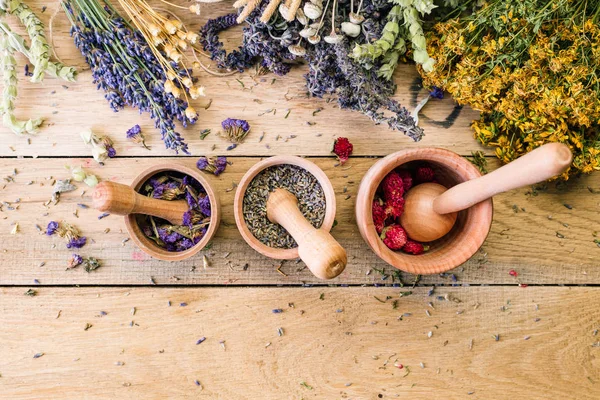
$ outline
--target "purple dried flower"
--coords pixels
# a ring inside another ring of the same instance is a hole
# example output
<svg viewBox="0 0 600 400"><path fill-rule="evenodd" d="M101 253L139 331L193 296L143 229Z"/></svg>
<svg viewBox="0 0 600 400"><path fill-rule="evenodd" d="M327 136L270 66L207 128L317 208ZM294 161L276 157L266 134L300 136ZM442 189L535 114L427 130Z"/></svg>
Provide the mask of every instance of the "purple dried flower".
<svg viewBox="0 0 600 400"><path fill-rule="evenodd" d="M113 158L116 157L116 150L111 146L107 146L107 154L109 158Z"/></svg>
<svg viewBox="0 0 600 400"><path fill-rule="evenodd" d="M201 213L208 217L212 216L211 215L211 208L210 199L207 195L198 199L198 204L197 202L198 208Z"/></svg>
<svg viewBox="0 0 600 400"><path fill-rule="evenodd" d="M86 243L88 238L84 237L80 237L76 236L72 238L71 238L67 244L66 246L68 249L75 248L79 248L83 247Z"/></svg>
<svg viewBox="0 0 600 400"><path fill-rule="evenodd" d="M176 243L177 252L178 251L184 251L194 246L194 245L193 241L187 238L184 238Z"/></svg>
<svg viewBox="0 0 600 400"><path fill-rule="evenodd" d="M183 225L187 226L191 228L193 224L192 223L192 212L190 209L183 214Z"/></svg>
<svg viewBox="0 0 600 400"><path fill-rule="evenodd" d="M196 345L198 345L202 343L206 340L206 337L201 337L201 338L197 340Z"/></svg>
<svg viewBox="0 0 600 400"><path fill-rule="evenodd" d="M52 221L50 221L47 227L46 234L46 235L50 236L56 233L56 229L57 230L59 225L58 222Z"/></svg>
<svg viewBox="0 0 600 400"><path fill-rule="evenodd" d="M440 88L436 86L434 86L429 94L431 97L439 99L443 99L444 95L444 91Z"/></svg>
<svg viewBox="0 0 600 400"><path fill-rule="evenodd" d="M126 132L126 137L129 139L134 139L140 136L141 132L141 127L137 124L136 124Z"/></svg>
<svg viewBox="0 0 600 400"><path fill-rule="evenodd" d="M192 195L189 190L187 191L186 192L186 201L190 209L195 207L197 203L195 198Z"/></svg>
<svg viewBox="0 0 600 400"><path fill-rule="evenodd" d="M237 17L237 13L232 13L213 19L208 20L206 24L200 29L200 43L203 47L205 51L210 52L212 60L216 61L217 67L232 70L237 70L242 73L244 69L251 67L254 63L255 54L247 48L242 47L227 54L223 47L223 45L218 36L220 32L230 27L237 25L236 21Z"/></svg>
<svg viewBox="0 0 600 400"><path fill-rule="evenodd" d="M78 266L83 262L83 258L79 255L74 253L69 259L68 262L67 268L70 269L74 268Z"/></svg>
<svg viewBox="0 0 600 400"><path fill-rule="evenodd" d="M199 170L201 170L212 173L217 176L224 172L226 168L227 164L227 158L223 156L215 157L217 158L211 157L207 157L201 156L198 160L196 165Z"/></svg>
<svg viewBox="0 0 600 400"><path fill-rule="evenodd" d="M228 118L221 122L222 127L225 132L225 136L231 141L235 143L240 143L244 141L250 130L250 124L245 120L232 118Z"/></svg>
<svg viewBox="0 0 600 400"><path fill-rule="evenodd" d="M126 132L126 137L136 143L142 144L143 147L149 150L150 148L146 145L145 140L145 138L142 133L141 130L140 126L136 124Z"/></svg>

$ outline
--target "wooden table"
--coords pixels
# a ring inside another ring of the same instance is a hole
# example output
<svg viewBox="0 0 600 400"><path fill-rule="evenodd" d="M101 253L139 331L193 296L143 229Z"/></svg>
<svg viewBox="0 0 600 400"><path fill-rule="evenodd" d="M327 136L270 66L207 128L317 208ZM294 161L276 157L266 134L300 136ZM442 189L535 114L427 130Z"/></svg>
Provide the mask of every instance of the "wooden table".
<svg viewBox="0 0 600 400"><path fill-rule="evenodd" d="M0 129L0 175L0 200L6 202L0 213L0 389L2 398L81 398L364 399L413 398L546 399L550 398L595 399L600 398L600 291L600 247L593 241L600 226L600 174L571 180L566 185L519 189L496 197L493 228L481 251L469 261L447 274L417 277L402 273L400 281L390 274L395 270L377 258L362 240L355 225L354 200L360 179L377 158L407 147L440 146L468 157L472 151L484 150L491 169L499 167L491 149L479 147L468 125L478 113L456 107L451 99L430 102L423 111L422 124L427 136L419 143L372 123L360 114L337 109L334 102L306 98L301 66L285 77L256 76L254 71L222 78L199 74L209 97L193 104L198 110L212 101L194 128L182 129L193 156L177 156L165 150L149 118L130 109L114 114L91 82L91 74L69 37L66 18L61 14L54 22L54 44L59 58L84 70L72 85L48 78L42 85L30 85L20 72L19 115L47 117L43 130L29 140ZM223 221L211 248L203 252L211 264L203 269L202 254L184 262L170 263L150 259L128 240L121 216L98 219L99 212L77 206L91 203L90 190L84 187L62 196L58 205L43 205L50 199L52 181L70 176L65 167L81 165L104 180L128 183L144 168L165 160L193 165L199 155L227 155L233 164L220 177L210 177L222 195ZM348 251L350 262L343 275L329 282L317 281L301 263L275 261L261 256L247 246L236 229L232 212L233 188L247 169L261 158L278 154L307 155L328 174L337 193L338 225L331 231ZM65 269L70 253L60 239L40 234L34 225L44 226L51 220L64 220L78 226L91 241L80 253L100 259L103 267L91 273ZM87 127L113 138L119 156L99 167L78 135ZM224 151L228 144L214 134L225 117L245 118L252 124L252 134L236 150ZM411 108L425 95L413 66L401 66L396 74L399 101ZM342 168L330 153L334 138L347 135L354 144L354 157ZM203 17L184 16L190 27L198 28L210 17L229 12L229 4L205 5ZM124 131L139 122L152 148L151 152L126 140ZM42 16L46 24L58 4L52 2ZM224 35L229 47L235 43L239 30ZM198 132L206 127L214 132L201 141ZM30 1L37 12L46 2ZM32 297L23 294L30 288L38 294ZM18 222L18 234L10 233Z"/></svg>

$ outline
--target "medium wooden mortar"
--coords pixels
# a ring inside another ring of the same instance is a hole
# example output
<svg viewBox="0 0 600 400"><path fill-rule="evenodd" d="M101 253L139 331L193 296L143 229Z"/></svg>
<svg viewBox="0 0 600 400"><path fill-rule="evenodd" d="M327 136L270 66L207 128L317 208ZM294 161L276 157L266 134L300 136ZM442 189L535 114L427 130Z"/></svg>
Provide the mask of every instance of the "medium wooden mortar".
<svg viewBox="0 0 600 400"><path fill-rule="evenodd" d="M235 193L234 206L234 214L237 226L244 240L254 249L258 252L268 257L276 259L295 259L300 257L298 248L286 249L274 248L266 245L259 241L250 231L245 221L243 213L243 202L245 193L249 185L257 174L269 167L277 165L286 164L297 166L304 169L313 175L317 180L321 186L324 192L326 204L325 216L321 228L327 232L331 230L335 219L336 209L336 202L334 190L326 174L315 164L303 158L292 156L275 156L260 161L249 169L240 182ZM323 279L329 279L334 276L318 276Z"/></svg>
<svg viewBox="0 0 600 400"><path fill-rule="evenodd" d="M376 162L364 176L359 187L356 204L356 217L359 230L364 240L379 257L396 268L414 274L434 274L443 272L459 266L476 253L485 240L491 227L493 208L491 199L485 200L458 213L457 219L451 231L440 239L430 243L430 249L422 255L413 255L391 250L383 243L375 228L372 215L372 203L378 188L385 176L393 170L403 165L413 165L427 164L433 168L438 182L449 188L455 185L482 176L476 167L466 159L451 151L437 148L422 148L405 150L394 153Z"/></svg>
<svg viewBox="0 0 600 400"><path fill-rule="evenodd" d="M147 169L138 175L131 184L131 188L138 193L142 186L153 176L162 172L173 171L187 175L198 181L204 188L210 200L211 206L211 213L209 226L207 231L202 240L192 247L184 251L178 252L172 252L162 248L145 236L136 219L136 214L128 214L124 216L127 230L133 242L143 251L152 257L166 261L179 261L189 258L193 256L206 246L215 234L220 224L221 214L219 198L209 181L197 170L175 163L159 163ZM124 201L130 203L133 201L128 197L122 199L114 198L109 204L118 205ZM100 184L94 194L96 197L105 199L108 195L102 192L102 187ZM165 204L168 205L169 201L162 200L158 200L161 204L161 209ZM168 218L165 212L163 218ZM153 207L158 210L160 207ZM113 193L118 195L118 192Z"/></svg>

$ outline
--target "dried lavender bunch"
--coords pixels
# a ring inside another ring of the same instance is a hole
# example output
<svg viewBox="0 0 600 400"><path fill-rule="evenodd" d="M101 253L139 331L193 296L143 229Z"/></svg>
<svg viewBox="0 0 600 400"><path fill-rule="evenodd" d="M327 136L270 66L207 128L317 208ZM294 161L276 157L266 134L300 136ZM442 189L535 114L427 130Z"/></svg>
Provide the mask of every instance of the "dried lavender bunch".
<svg viewBox="0 0 600 400"><path fill-rule="evenodd" d="M419 141L423 135L423 130L416 125L409 112L391 97L395 91L395 84L376 74L382 64L382 60L373 60L371 64L363 65L350 58L352 45L358 42L377 38L381 33L385 24L385 17L392 6L387 0L364 0L361 13L363 19L361 37L351 38L335 33L336 29L351 11L351 2L341 2L324 13L319 29L324 32L334 32L322 40L313 40L316 34L308 38L307 43L302 42L306 35L306 25L300 20L287 21L277 12L268 23L261 22L261 17L265 8L269 6L269 0L264 0L246 19L247 25L244 29L242 46L238 52L252 55L251 60L255 60L270 71L283 75L289 71L295 60L307 60L310 70L305 76L309 93L317 98L329 94L337 95L339 107L362 112L378 124L387 124L390 128L402 131L414 140ZM227 64L230 55L226 55L218 41L217 29L212 29L210 20L201 32L201 42L209 52L223 61L221 65L227 68L241 69L233 64ZM386 112L394 115L385 116Z"/></svg>
<svg viewBox="0 0 600 400"><path fill-rule="evenodd" d="M190 108L186 102L165 91L164 83L167 79L165 72L142 35L126 23L117 12L112 9L106 0L69 0L61 3L72 24L71 34L77 46L90 66L93 78L99 89L105 90L105 97L115 112L127 105L137 108L142 112L148 112L160 131L166 148L189 154L186 144L180 134L175 131L175 120L179 120L184 126L195 123L198 115L194 112L188 112ZM188 72L177 70L183 75ZM179 68L174 63L173 68Z"/></svg>

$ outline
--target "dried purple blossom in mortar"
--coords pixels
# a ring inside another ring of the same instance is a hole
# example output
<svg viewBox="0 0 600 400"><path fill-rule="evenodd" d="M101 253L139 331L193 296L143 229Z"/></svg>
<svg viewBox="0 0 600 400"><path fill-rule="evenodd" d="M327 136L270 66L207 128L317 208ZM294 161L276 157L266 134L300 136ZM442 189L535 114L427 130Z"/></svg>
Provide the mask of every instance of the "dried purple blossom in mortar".
<svg viewBox="0 0 600 400"><path fill-rule="evenodd" d="M207 157L201 156L198 160L196 165L198 169L204 171L212 173L217 176L224 172L226 168L227 164L227 158L223 156L213 157Z"/></svg>
<svg viewBox="0 0 600 400"><path fill-rule="evenodd" d="M185 199L189 208L184 214L182 225L173 225L166 221L158 218L147 216L138 221L143 233L159 246L169 251L178 252L186 250L199 243L206 233L210 220L210 201L205 190L199 182L189 176L170 171L153 176L141 189L141 194L164 200L180 200ZM208 207L205 205L208 200Z"/></svg>

